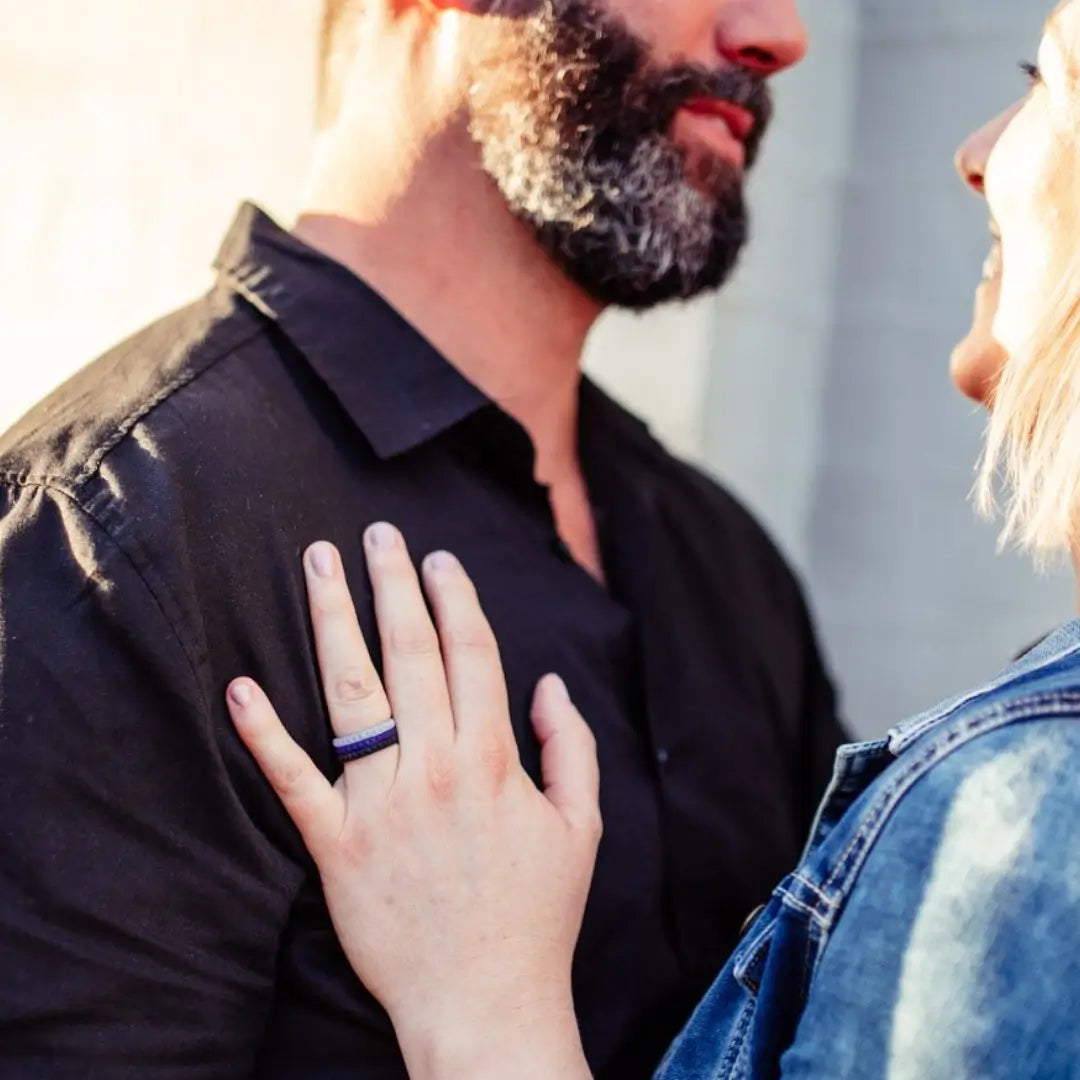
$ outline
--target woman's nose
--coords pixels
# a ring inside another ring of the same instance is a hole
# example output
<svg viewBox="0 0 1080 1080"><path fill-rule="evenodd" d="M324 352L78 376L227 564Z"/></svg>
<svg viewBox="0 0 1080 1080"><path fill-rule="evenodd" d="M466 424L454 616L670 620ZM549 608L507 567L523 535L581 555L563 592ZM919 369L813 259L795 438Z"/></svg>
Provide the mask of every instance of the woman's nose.
<svg viewBox="0 0 1080 1080"><path fill-rule="evenodd" d="M1009 124L1023 105L1023 101L1019 101L969 136L957 150L954 161L956 169L962 180L975 192L980 195L985 194L985 176L988 161L994 148Z"/></svg>

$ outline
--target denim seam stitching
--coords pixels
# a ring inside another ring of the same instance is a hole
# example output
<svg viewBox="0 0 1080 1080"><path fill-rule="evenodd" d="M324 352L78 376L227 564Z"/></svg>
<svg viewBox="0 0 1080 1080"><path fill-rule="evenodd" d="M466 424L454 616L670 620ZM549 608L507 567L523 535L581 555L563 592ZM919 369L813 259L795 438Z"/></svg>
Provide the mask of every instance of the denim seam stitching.
<svg viewBox="0 0 1080 1080"><path fill-rule="evenodd" d="M936 712L926 716L920 721L905 729L902 725L886 739L890 746L898 746L901 751L912 744L928 729L955 716L957 712L980 698L985 698L1003 688L1010 681L1007 673L1000 676L987 686L965 695L942 712ZM1075 643L1043 660L1042 666L1059 663L1080 649L1080 643Z"/></svg>
<svg viewBox="0 0 1080 1080"><path fill-rule="evenodd" d="M825 907L831 909L835 907L836 903L835 899L830 897L814 882L796 870L791 876L793 880L797 881L813 893L816 899L820 901Z"/></svg>
<svg viewBox="0 0 1080 1080"><path fill-rule="evenodd" d="M839 876L848 877L850 863L855 862L859 854L868 847L870 837L877 834L903 794L929 767L945 757L963 741L1019 719L1032 719L1049 714L1063 713L1080 705L1080 694L1064 692L1042 692L1005 705L997 704L977 714L934 741L903 770L880 796L873 811L863 822L845 848L822 888L833 892ZM839 901L838 896L831 905L834 911Z"/></svg>
<svg viewBox="0 0 1080 1080"><path fill-rule="evenodd" d="M745 1002L732 1036L728 1041L727 1051L717 1067L717 1071L713 1075L713 1080L726 1080L731 1077L731 1072L737 1062L745 1041L746 1033L753 1015L756 999L750 996Z"/></svg>
<svg viewBox="0 0 1080 1080"><path fill-rule="evenodd" d="M812 940L808 944L808 948L813 947L813 956L807 979L807 988L812 983L823 956L830 937L832 926L821 922L808 926L808 938ZM812 941L814 933L818 935L817 942Z"/></svg>
<svg viewBox="0 0 1080 1080"><path fill-rule="evenodd" d="M825 926L830 913L822 913L815 906L811 905L789 893L785 892L782 897L782 902L786 905L811 917L818 922Z"/></svg>

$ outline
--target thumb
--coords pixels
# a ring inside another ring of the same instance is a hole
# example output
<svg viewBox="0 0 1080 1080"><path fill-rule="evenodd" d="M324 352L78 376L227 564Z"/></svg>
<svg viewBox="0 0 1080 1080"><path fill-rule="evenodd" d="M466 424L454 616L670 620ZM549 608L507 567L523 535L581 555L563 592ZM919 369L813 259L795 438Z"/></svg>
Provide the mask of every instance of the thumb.
<svg viewBox="0 0 1080 1080"><path fill-rule="evenodd" d="M560 677L548 674L539 682L534 698L531 717L534 730L541 746L541 765L545 797L560 811L566 821L575 828L600 830L599 791L599 771L595 739L591 730L571 701L566 685Z"/></svg>

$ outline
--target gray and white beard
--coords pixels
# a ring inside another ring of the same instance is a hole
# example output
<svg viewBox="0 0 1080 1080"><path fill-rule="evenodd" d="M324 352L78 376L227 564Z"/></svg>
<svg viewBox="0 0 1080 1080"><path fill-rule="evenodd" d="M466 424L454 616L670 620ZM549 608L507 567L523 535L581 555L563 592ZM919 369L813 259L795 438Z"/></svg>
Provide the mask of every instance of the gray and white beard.
<svg viewBox="0 0 1080 1080"><path fill-rule="evenodd" d="M620 22L581 0L526 0L528 11L503 16L500 21L483 50L470 89L470 132L480 149L483 166L515 214L531 227L541 244L570 277L599 302L641 310L672 299L686 299L721 284L734 267L748 234L741 172L725 161L708 156L691 179L686 153L669 136L674 113L698 88L711 89L717 76L682 69L671 75L648 69L646 47ZM748 98L765 93L758 84L748 89L741 83L723 96Z"/></svg>

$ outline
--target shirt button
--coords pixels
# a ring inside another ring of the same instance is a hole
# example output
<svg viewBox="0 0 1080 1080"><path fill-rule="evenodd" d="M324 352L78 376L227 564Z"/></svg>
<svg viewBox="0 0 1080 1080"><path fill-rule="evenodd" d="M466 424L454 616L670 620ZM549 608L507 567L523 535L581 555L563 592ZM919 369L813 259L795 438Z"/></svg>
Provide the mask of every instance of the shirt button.
<svg viewBox="0 0 1080 1080"><path fill-rule="evenodd" d="M744 921L739 931L739 937L744 936L756 920L766 908L766 904L761 904L754 909L747 917Z"/></svg>
<svg viewBox="0 0 1080 1080"><path fill-rule="evenodd" d="M668 750L665 748L659 748L656 752L656 759L660 766L666 766L668 763L670 755Z"/></svg>

